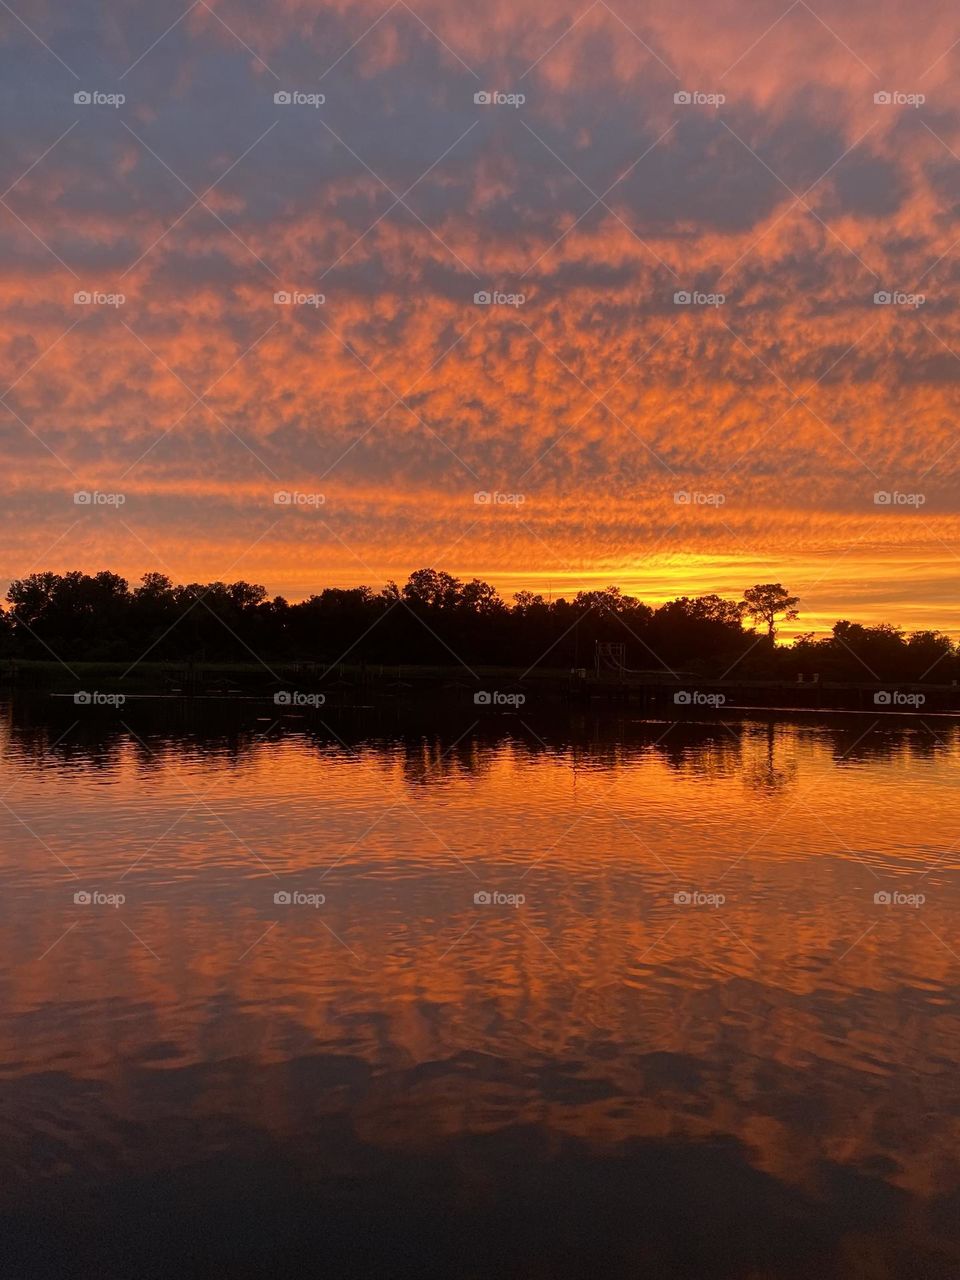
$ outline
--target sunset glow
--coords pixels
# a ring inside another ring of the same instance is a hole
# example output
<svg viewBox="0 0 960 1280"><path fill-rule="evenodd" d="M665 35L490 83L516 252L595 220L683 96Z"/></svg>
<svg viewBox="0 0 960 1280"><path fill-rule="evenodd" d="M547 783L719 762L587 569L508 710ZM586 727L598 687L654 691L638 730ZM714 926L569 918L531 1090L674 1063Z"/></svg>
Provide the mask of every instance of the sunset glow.
<svg viewBox="0 0 960 1280"><path fill-rule="evenodd" d="M960 120L954 23L942 6L841 4L739 5L489 3L480 24L471 6L344 3L202 4L180 13L81 4L35 8L30 26L3 15L5 133L0 223L2 348L5 360L2 430L4 584L35 569L169 573L177 581L243 577L296 601L326 586L400 581L421 564L553 596L614 582L651 603L703 591L738 597L752 581L785 581L803 602L796 630L827 630L839 616L960 632L957 396L960 332L954 304L960 236ZM123 495L123 505L77 505L77 491ZM323 496L312 504L275 504L277 491ZM513 300L475 303L478 292Z"/></svg>
<svg viewBox="0 0 960 1280"><path fill-rule="evenodd" d="M959 1280L960 571L960 12L920 0L0 0L0 989L0 1249L9 1277L404 1280Z"/></svg>

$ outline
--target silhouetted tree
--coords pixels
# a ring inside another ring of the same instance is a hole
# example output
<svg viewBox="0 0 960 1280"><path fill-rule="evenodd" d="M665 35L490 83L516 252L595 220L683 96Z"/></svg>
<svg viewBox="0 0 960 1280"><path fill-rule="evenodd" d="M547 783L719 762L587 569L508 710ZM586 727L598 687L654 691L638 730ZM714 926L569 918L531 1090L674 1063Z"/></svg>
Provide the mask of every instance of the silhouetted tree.
<svg viewBox="0 0 960 1280"><path fill-rule="evenodd" d="M798 611L799 597L789 595L788 591L780 584L759 584L744 591L743 606L744 612L757 623L766 626L768 636L772 642L775 637L775 628L776 618L782 614L786 620L793 620L799 616Z"/></svg>
<svg viewBox="0 0 960 1280"><path fill-rule="evenodd" d="M4 657L137 662L141 659L227 661L311 660L325 663L456 664L565 668L592 664L596 642L623 642L628 668L721 675L820 673L823 679L950 682L960 674L960 655L948 636L932 629L905 634L890 624L868 626L841 619L826 638L799 635L791 646L756 646L743 621L748 616L774 638L777 618L796 618L798 600L777 583L751 587L740 603L714 595L678 598L654 608L612 586L549 602L541 595L522 590L508 606L493 586L477 578L464 582L441 570L417 569L402 587L390 582L379 592L368 586L326 588L295 605L248 581L175 584L163 573L147 573L132 592L123 578L110 572L35 573L10 583L7 612L0 610L0 652Z"/></svg>

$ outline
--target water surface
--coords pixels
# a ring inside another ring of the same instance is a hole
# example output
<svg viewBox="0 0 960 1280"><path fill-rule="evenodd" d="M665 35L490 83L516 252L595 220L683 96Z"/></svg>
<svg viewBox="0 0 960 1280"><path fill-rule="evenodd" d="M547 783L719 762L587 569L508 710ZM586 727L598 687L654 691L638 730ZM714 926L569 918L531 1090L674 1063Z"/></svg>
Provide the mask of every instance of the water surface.
<svg viewBox="0 0 960 1280"><path fill-rule="evenodd" d="M949 722L735 720L698 723L576 716L339 713L335 718L135 704L108 713L47 701L4 707L2 725L0 1200L5 1275L248 1276L299 1274L473 1277L942 1278L960 1275L958 907L958 733Z"/></svg>

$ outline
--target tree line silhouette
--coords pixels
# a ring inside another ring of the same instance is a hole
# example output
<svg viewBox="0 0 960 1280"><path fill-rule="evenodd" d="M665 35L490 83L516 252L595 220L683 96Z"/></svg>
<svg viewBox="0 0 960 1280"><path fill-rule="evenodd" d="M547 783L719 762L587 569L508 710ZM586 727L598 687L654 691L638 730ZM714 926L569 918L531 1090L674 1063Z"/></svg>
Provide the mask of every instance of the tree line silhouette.
<svg viewBox="0 0 960 1280"><path fill-rule="evenodd" d="M166 575L148 572L134 588L114 572L35 573L10 584L6 610L0 610L0 653L4 658L110 662L169 661L244 662L259 660L394 664L486 665L564 669L593 666L596 642L624 644L625 664L631 670L762 677L820 674L821 679L930 681L944 684L960 677L960 649L944 633L928 630L907 633L887 623L868 627L842 619L827 638L801 634L788 646L775 644L778 621L797 618L799 601L780 584L757 584L736 601L715 595L683 596L655 608L613 586L550 601L525 590L506 603L491 585L476 579L464 583L442 570L417 569L402 587L390 581L380 592L366 586L327 589L294 604L246 581L174 585Z"/></svg>

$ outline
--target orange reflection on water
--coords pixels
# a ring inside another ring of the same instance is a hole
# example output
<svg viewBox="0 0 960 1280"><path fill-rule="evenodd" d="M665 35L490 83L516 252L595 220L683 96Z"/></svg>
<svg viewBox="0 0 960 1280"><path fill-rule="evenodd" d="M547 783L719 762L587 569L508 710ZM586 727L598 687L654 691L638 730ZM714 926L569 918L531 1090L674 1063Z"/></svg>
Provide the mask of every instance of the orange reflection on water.
<svg viewBox="0 0 960 1280"><path fill-rule="evenodd" d="M570 1143L611 1161L654 1143L674 1153L729 1143L729 1158L811 1212L839 1178L869 1196L895 1194L898 1249L957 1249L935 1206L956 1180L959 1105L955 860L956 731L875 728L855 718L833 727L772 722L690 725L570 722L529 732L517 720L417 734L281 729L259 740L243 724L210 736L171 733L148 723L39 751L59 730L12 721L3 743L10 803L20 818L1 854L6 918L0 963L8 996L0 1061L9 1092L8 1147L31 1186L96 1170L166 1171L248 1142L251 1132L335 1175L361 1178L374 1151L424 1155L473 1139L499 1143L519 1129L538 1133L544 1167ZM74 905L76 888L125 894L122 906ZM883 1261L891 1255L868 1222L855 1248ZM322 906L275 902L275 893L324 894ZM346 1125L350 1141L317 1142Z"/></svg>

